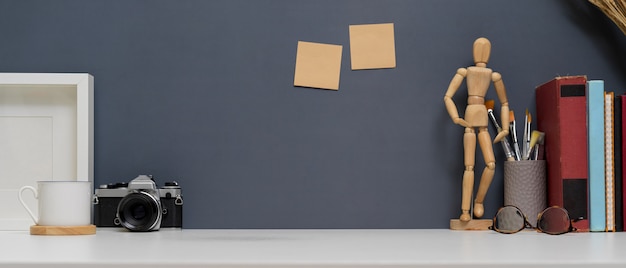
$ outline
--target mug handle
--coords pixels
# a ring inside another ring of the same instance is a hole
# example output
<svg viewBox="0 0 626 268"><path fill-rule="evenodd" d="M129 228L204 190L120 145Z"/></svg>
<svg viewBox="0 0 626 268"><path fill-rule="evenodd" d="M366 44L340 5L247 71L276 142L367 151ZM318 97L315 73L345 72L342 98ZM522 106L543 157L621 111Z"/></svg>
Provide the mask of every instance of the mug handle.
<svg viewBox="0 0 626 268"><path fill-rule="evenodd" d="M31 211L23 200L22 195L25 190L29 190L33 192L35 199L38 199L38 194L37 189L31 186L24 186L19 189L18 197L20 202L27 211L35 223L36 224L38 224L38 220L37 218L32 211Z"/></svg>

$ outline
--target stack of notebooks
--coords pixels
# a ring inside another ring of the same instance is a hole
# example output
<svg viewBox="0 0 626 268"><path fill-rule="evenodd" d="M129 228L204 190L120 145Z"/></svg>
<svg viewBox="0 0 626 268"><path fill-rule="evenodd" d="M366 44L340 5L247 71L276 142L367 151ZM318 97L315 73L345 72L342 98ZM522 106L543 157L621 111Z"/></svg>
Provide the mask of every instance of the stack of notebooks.
<svg viewBox="0 0 626 268"><path fill-rule="evenodd" d="M626 214L623 193L624 174L622 168L626 159L622 156L626 151L624 130L626 117L622 116L626 109L622 109L622 103L626 99L626 95L615 96L614 92L606 90L602 80L588 80L586 76L565 76L552 79L536 88L536 102L538 129L545 133L545 157L547 164L548 206L561 206L568 210L576 228L580 231L602 232L609 231L623 231Z"/></svg>

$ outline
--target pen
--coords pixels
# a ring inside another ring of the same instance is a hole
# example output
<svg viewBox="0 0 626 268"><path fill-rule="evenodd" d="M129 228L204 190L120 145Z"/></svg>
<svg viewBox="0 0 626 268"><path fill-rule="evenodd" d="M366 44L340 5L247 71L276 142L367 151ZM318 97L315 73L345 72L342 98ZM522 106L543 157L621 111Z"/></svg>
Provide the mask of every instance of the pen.
<svg viewBox="0 0 626 268"><path fill-rule="evenodd" d="M498 123L496 118L493 112L494 104L494 100L487 100L485 103L486 108L487 106L488 115L497 132L498 133L502 131L502 129ZM512 150L509 142L506 136L501 141L503 149L507 158L507 161L515 161L515 156Z"/></svg>
<svg viewBox="0 0 626 268"><path fill-rule="evenodd" d="M510 109L509 115L510 123L509 128L515 154L515 160L519 161L520 159L521 161L521 155L519 145L517 141L516 128L515 120L514 115L514 111Z"/></svg>

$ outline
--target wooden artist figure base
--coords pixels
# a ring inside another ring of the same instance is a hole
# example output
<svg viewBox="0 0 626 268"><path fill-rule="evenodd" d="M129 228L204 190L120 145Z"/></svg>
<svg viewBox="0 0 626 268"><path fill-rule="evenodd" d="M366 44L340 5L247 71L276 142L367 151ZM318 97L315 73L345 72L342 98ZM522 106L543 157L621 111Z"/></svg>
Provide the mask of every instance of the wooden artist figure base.
<svg viewBox="0 0 626 268"><path fill-rule="evenodd" d="M96 233L96 225L76 226L46 226L34 225L30 227L30 234L33 235L90 235Z"/></svg>
<svg viewBox="0 0 626 268"><path fill-rule="evenodd" d="M489 230L489 227L493 224L493 220L487 219L473 219L469 221L465 222L462 221L458 219L451 219L450 222L450 229L453 230Z"/></svg>

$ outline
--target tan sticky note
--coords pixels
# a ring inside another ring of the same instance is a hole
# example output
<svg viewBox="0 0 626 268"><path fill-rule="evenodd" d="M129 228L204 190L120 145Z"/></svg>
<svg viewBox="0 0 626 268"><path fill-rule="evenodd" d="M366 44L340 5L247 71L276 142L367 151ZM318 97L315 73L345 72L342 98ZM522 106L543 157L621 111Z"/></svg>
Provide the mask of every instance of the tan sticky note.
<svg viewBox="0 0 626 268"><path fill-rule="evenodd" d="M337 90L339 89L340 71L341 66L342 46L338 45L325 44L299 41L297 49L296 62L294 80L294 86L298 86Z"/></svg>
<svg viewBox="0 0 626 268"><path fill-rule="evenodd" d="M386 23L382 24L349 25L351 64L352 70L367 69L392 68L396 68L394 29L393 23Z"/></svg>

